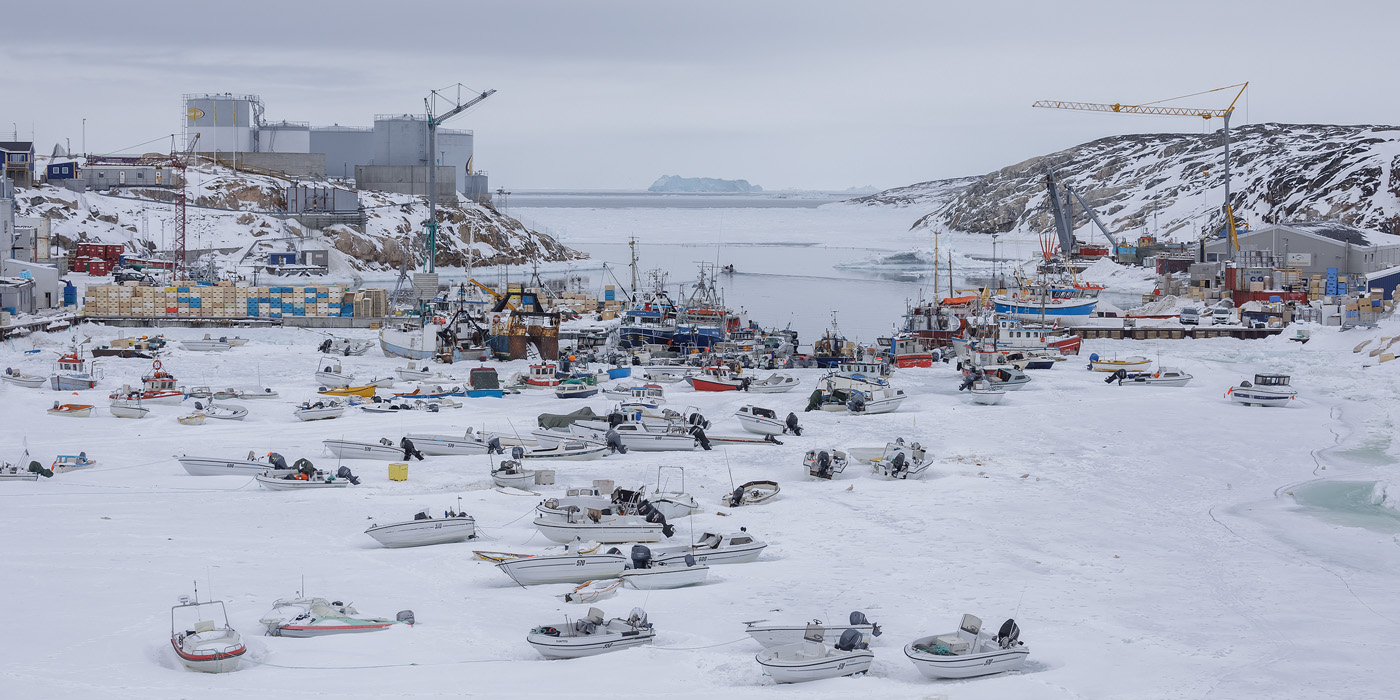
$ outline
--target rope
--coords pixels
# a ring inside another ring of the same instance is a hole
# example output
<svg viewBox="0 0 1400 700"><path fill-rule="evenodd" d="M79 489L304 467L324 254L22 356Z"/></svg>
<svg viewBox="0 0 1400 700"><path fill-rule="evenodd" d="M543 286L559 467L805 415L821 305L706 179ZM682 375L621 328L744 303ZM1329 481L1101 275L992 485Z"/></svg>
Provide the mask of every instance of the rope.
<svg viewBox="0 0 1400 700"><path fill-rule="evenodd" d="M1181 96L1143 103L1138 106L1143 106L1157 104L1211 93L1221 91L1227 90L1244 85L1244 83L1241 83L1199 92Z"/></svg>
<svg viewBox="0 0 1400 700"><path fill-rule="evenodd" d="M729 645L748 640L751 638L745 635L745 637L727 642L703 646L693 647L652 647L656 649L671 651L681 651L700 650L720 647Z"/></svg>

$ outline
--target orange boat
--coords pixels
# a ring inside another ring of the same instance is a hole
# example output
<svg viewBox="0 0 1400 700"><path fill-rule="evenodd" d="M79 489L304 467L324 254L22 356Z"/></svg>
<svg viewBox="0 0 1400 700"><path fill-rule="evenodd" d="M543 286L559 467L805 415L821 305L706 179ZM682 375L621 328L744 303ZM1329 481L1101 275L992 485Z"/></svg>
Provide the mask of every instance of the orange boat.
<svg viewBox="0 0 1400 700"><path fill-rule="evenodd" d="M378 387L372 384L371 385L336 388L320 387L317 393L324 395L343 397L350 396L373 397Z"/></svg>

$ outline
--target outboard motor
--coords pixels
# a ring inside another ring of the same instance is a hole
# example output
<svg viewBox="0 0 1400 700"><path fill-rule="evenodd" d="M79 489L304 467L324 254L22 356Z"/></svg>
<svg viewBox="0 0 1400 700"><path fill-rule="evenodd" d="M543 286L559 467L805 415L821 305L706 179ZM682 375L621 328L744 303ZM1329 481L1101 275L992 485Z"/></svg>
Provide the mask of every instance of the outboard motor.
<svg viewBox="0 0 1400 700"><path fill-rule="evenodd" d="M324 340L318 348L318 351L323 354L329 354L332 344L332 340L328 338Z"/></svg>
<svg viewBox="0 0 1400 700"><path fill-rule="evenodd" d="M750 384L752 383L752 377L746 377L741 380L739 387L739 390L744 391L749 391Z"/></svg>
<svg viewBox="0 0 1400 700"><path fill-rule="evenodd" d="M872 636L878 637L883 633L878 624L871 623L863 613L859 611L853 611L850 616L849 619L851 625L864 625L868 624L872 626Z"/></svg>
<svg viewBox="0 0 1400 700"><path fill-rule="evenodd" d="M1100 356L1096 353L1092 353L1089 357L1089 363L1087 369L1093 370L1093 363L1099 360Z"/></svg>
<svg viewBox="0 0 1400 700"><path fill-rule="evenodd" d="M710 442L703 430L699 425L692 425L689 429L689 433L695 438L702 448L704 450L708 451L712 449Z"/></svg>
<svg viewBox="0 0 1400 700"><path fill-rule="evenodd" d="M817 454L816 461L816 475L820 478L830 479L832 475L831 468L831 459L830 455L827 451L823 450Z"/></svg>
<svg viewBox="0 0 1400 700"><path fill-rule="evenodd" d="M397 621L406 623L410 626L414 625L416 622L414 614L412 610L404 610L398 612L396 616Z"/></svg>
<svg viewBox="0 0 1400 700"><path fill-rule="evenodd" d="M779 445L785 444L778 440L771 434L765 434L763 437L764 441Z"/></svg>
<svg viewBox="0 0 1400 700"><path fill-rule="evenodd" d="M607 420L608 420L609 429L614 428L623 423L626 422L626 416L621 412L616 411L609 413Z"/></svg>
<svg viewBox="0 0 1400 700"><path fill-rule="evenodd" d="M197 400L194 404L195 409L198 411L203 409L204 408L201 402Z"/></svg>
<svg viewBox="0 0 1400 700"><path fill-rule="evenodd" d="M786 418L785 427L785 433L789 433L800 437L802 433L802 429L799 424L798 418L794 413L790 412Z"/></svg>
<svg viewBox="0 0 1400 700"><path fill-rule="evenodd" d="M842 634L838 642L834 645L836 650L847 652L868 648L868 645L862 641L863 637L862 633L854 629L846 629Z"/></svg>
<svg viewBox="0 0 1400 700"><path fill-rule="evenodd" d="M511 454L511 458L518 461L524 458L525 451L523 447L518 445L512 447Z"/></svg>
<svg viewBox="0 0 1400 700"><path fill-rule="evenodd" d="M859 392L853 392L846 402L846 406L849 411L853 413L865 412L866 402L863 393Z"/></svg>
<svg viewBox="0 0 1400 700"><path fill-rule="evenodd" d="M907 472L908 467L904 452L897 452L891 463L891 475L902 478Z"/></svg>
<svg viewBox="0 0 1400 700"><path fill-rule="evenodd" d="M37 461L31 461L28 467L28 472L38 474L46 478L52 477L54 473L53 471L43 466Z"/></svg>
<svg viewBox="0 0 1400 700"><path fill-rule="evenodd" d="M1014 619L1007 619L1000 628L995 638L1001 649L1007 649L1019 645L1019 627L1014 621Z"/></svg>
<svg viewBox="0 0 1400 700"><path fill-rule="evenodd" d="M807 405L804 409L804 412L808 412L820 409L823 402L823 393L821 389L816 389L809 395L809 399Z"/></svg>
<svg viewBox="0 0 1400 700"><path fill-rule="evenodd" d="M1120 368L1112 373L1105 379L1105 383L1112 384L1115 380L1121 385L1124 379L1126 379L1128 375L1126 369Z"/></svg>
<svg viewBox="0 0 1400 700"><path fill-rule="evenodd" d="M636 544L631 548L631 560L633 569L646 569L651 567L651 563L652 557L650 549L644 545Z"/></svg>
<svg viewBox="0 0 1400 700"><path fill-rule="evenodd" d="M737 507L742 505L742 500L745 493L744 487L740 486L735 489L729 498L731 507Z"/></svg>
<svg viewBox="0 0 1400 700"><path fill-rule="evenodd" d="M499 437L492 434L487 442L488 454L504 454L504 452Z"/></svg>
<svg viewBox="0 0 1400 700"><path fill-rule="evenodd" d="M350 469L342 465L336 472L336 477L346 479L353 485L358 485L360 482L358 477L354 476Z"/></svg>
<svg viewBox="0 0 1400 700"><path fill-rule="evenodd" d="M628 449L623 443L620 434L614 429L610 428L605 435L605 442L611 453L626 454Z"/></svg>

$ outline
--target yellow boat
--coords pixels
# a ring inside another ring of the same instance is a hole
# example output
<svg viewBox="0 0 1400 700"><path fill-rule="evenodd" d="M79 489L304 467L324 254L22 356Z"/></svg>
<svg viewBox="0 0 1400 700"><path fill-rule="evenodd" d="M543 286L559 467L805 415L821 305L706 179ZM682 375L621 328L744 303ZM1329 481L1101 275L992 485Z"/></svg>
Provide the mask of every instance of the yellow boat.
<svg viewBox="0 0 1400 700"><path fill-rule="evenodd" d="M350 396L373 397L378 387L372 384L370 385L340 388L334 388L321 387L317 393L324 395L343 397Z"/></svg>

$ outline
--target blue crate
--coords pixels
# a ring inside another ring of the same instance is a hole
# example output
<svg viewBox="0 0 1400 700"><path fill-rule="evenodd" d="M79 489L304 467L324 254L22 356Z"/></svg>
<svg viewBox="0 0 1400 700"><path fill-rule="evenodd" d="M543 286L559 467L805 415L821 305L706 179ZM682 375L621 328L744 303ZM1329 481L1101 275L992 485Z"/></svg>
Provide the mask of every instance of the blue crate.
<svg viewBox="0 0 1400 700"><path fill-rule="evenodd" d="M325 292L318 292L314 295L318 298L329 298L329 293Z"/></svg>
<svg viewBox="0 0 1400 700"><path fill-rule="evenodd" d="M182 293L188 293L190 290L190 288L186 286L181 286L183 287L177 287L177 292Z"/></svg>

